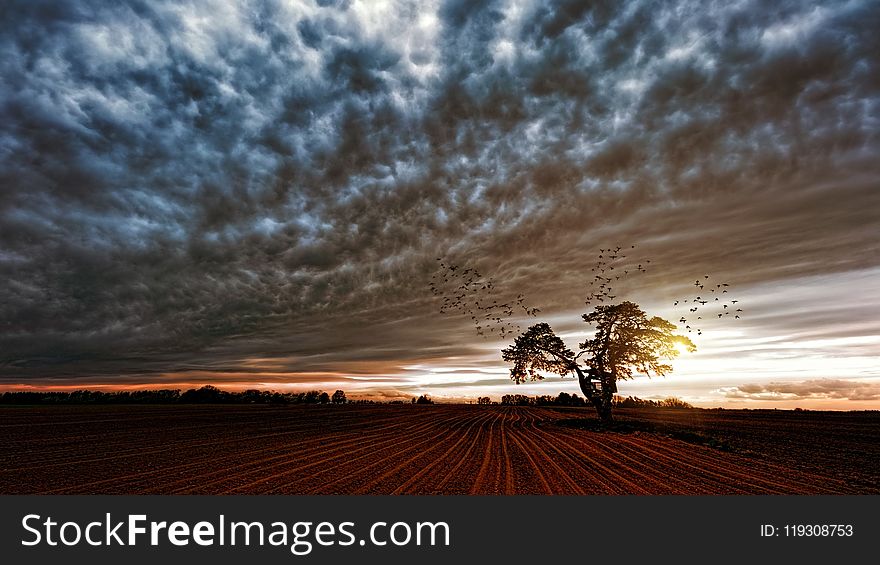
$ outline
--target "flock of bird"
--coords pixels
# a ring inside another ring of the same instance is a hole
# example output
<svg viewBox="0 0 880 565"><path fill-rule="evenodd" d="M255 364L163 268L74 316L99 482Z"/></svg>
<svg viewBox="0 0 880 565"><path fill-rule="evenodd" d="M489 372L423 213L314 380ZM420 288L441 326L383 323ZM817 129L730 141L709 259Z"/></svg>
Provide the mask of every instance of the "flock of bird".
<svg viewBox="0 0 880 565"><path fill-rule="evenodd" d="M692 285L695 289L692 294L687 298L674 301L673 306L687 307L689 312L688 316L682 315L678 322L685 325L685 329L690 333L702 334L702 327L707 320L727 318L740 319L744 311L739 306L740 301L732 298L729 292L730 284L710 282L710 275L704 275L703 279L697 279Z"/></svg>
<svg viewBox="0 0 880 565"><path fill-rule="evenodd" d="M709 275L704 275L702 280L698 279L693 283L695 291L692 295L674 302L674 307L687 305L690 314L681 316L678 321L690 333L703 334L702 327L707 319L741 319L743 312L739 301L730 296L730 283L714 283ZM612 248L599 250L598 260L591 270L593 274L588 284L589 293L586 298L585 303L588 307L601 304L611 304L619 293L614 291L615 285L626 278L635 274L646 273L650 260L645 259L640 263L624 263L627 256L623 252L623 247L617 246ZM633 244L630 249L637 248Z"/></svg>
<svg viewBox="0 0 880 565"><path fill-rule="evenodd" d="M437 258L439 266L428 286L434 295L442 298L439 313L458 312L469 316L478 334L486 338L493 336L503 338L521 331L521 327L514 320L514 316L524 314L534 318L540 310L527 306L523 293L514 299L501 302L495 283L473 268L464 268ZM708 274L693 282L694 291L689 297L674 301L673 307L687 307L689 312L678 319L688 333L703 334L703 326L709 319L741 319L743 312L738 300L732 299L728 282L715 283ZM627 257L622 246L600 249L596 263L591 269L592 277L587 284L589 290L584 303L587 307L613 304L619 293L620 283L633 275L646 273L650 260L644 259L640 262L626 261Z"/></svg>
<svg viewBox="0 0 880 565"><path fill-rule="evenodd" d="M618 295L614 292L614 285L630 276L641 273L646 273L649 260L645 260L641 263L633 264L623 263L628 256L622 253L623 247L617 246L609 249L600 249L597 261L591 269L592 277L587 284L589 292L586 297L585 303L588 307L598 303L603 303L611 304ZM629 249L635 249L636 245L632 245Z"/></svg>
<svg viewBox="0 0 880 565"><path fill-rule="evenodd" d="M492 279L484 277L475 268L465 268L445 262L442 258L437 258L439 267L428 286L434 295L442 298L440 313L448 313L454 311L468 315L475 327L477 334L486 338L495 335L502 338L521 332L521 327L513 321L513 317L521 311L528 316L535 317L540 310L526 305L524 295L520 294L514 299L500 302L496 286Z"/></svg>

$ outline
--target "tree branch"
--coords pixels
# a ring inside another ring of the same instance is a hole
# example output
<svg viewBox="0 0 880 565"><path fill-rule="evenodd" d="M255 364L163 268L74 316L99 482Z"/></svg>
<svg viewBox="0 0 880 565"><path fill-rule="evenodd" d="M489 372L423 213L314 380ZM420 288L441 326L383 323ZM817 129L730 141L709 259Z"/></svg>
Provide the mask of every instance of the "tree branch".
<svg viewBox="0 0 880 565"><path fill-rule="evenodd" d="M550 354L554 356L558 359L566 362L575 370L580 371L577 364L575 360L577 358L568 358L555 351L542 347L536 344L533 345L534 348L545 352Z"/></svg>

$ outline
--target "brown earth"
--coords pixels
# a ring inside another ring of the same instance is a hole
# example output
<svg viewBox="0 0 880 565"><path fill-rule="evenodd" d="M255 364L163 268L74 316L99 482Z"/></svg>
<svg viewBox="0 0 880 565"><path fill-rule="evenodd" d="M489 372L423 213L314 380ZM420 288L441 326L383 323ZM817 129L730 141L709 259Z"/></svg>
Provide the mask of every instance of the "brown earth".
<svg viewBox="0 0 880 565"><path fill-rule="evenodd" d="M452 405L244 406L96 406L0 407L0 494L559 494L880 494L880 413L857 413L630 409L618 411L619 431L599 431L589 409Z"/></svg>

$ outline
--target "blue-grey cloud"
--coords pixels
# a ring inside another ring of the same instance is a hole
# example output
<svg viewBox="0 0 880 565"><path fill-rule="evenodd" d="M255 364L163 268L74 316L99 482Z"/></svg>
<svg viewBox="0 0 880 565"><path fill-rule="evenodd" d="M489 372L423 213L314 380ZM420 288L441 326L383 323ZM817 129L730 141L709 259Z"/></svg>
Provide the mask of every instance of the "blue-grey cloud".
<svg viewBox="0 0 880 565"><path fill-rule="evenodd" d="M741 285L868 269L880 265L876 244L880 215L878 143L880 12L874 2L752 2L707 6L700 2L392 2L171 2L10 2L0 27L0 380L123 378L209 366L236 367L253 355L291 358L289 370L319 370L359 358L400 364L421 358L474 354L457 320L436 320L436 306L425 289L437 253L470 263L539 300L546 313L577 305L585 266L600 245L636 241L666 271L653 275L658 287L700 270L736 272Z"/></svg>

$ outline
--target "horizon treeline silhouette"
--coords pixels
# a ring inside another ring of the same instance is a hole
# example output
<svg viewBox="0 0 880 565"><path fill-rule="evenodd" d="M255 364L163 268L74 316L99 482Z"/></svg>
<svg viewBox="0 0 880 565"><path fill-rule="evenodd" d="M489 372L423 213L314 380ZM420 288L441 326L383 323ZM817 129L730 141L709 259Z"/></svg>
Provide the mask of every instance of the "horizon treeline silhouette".
<svg viewBox="0 0 880 565"><path fill-rule="evenodd" d="M382 404L383 402L367 399L347 399L345 391L337 390L331 395L321 389L302 392L282 392L251 389L237 392L225 391L209 384L198 388L184 390L178 389L162 389L107 392L83 389L68 392L58 391L8 391L0 394L0 405L69 404ZM487 397L477 397L476 403L482 405L500 404L510 406L557 406L580 407L587 406L586 400L578 395L561 392L556 397L549 395L530 396L518 394L503 395L498 403ZM657 401L638 398L615 396L614 401L616 407L658 407L693 408L690 404L673 397ZM426 395L411 398L411 404L434 404L433 399ZM391 404L404 404L403 399L385 402Z"/></svg>
<svg viewBox="0 0 880 565"><path fill-rule="evenodd" d="M238 392L225 391L210 384L199 388L182 391L178 389L170 389L119 391L110 392L89 390L77 390L69 392L51 391L11 391L0 394L0 404L329 404L362 403L371 401L349 401L343 390L337 390L331 395L324 391L314 390L303 392L282 392L251 389Z"/></svg>
<svg viewBox="0 0 880 565"><path fill-rule="evenodd" d="M587 400L576 394L569 394L561 391L558 396L554 397L550 395L529 396L519 394L505 395L501 397L500 405L533 406L568 406L579 407L588 406ZM627 408L694 408L692 405L676 397L669 397L662 400L650 400L632 396L624 397L615 394L612 401L614 407ZM479 397L478 404L491 404L488 397Z"/></svg>

